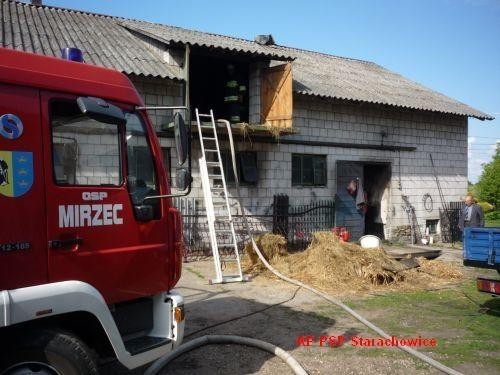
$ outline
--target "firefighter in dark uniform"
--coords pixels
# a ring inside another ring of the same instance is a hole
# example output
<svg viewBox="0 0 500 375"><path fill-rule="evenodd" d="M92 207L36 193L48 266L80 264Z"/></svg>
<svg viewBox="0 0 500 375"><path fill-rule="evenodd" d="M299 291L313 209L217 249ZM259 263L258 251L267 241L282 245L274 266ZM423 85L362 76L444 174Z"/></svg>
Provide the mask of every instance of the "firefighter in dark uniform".
<svg viewBox="0 0 500 375"><path fill-rule="evenodd" d="M228 118L231 123L238 123L242 121L242 114L244 114L245 110L243 103L244 103L244 97L246 94L247 89L245 85L239 80L236 74L234 64L227 64L227 79L225 87L225 93L224 100L226 108L226 114Z"/></svg>

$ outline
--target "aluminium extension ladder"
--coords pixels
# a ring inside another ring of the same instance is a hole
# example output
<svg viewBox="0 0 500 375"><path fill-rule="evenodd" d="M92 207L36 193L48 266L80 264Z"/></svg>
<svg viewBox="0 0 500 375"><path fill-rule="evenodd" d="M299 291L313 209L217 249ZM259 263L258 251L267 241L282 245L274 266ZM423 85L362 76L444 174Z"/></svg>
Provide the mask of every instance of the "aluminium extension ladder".
<svg viewBox="0 0 500 375"><path fill-rule="evenodd" d="M199 161L199 167L209 229L209 237L215 265L216 278L209 281L213 283L241 282L245 280L242 273L235 231L229 203L229 198L225 179L215 121L212 109L209 114L200 114L196 108L196 117L202 155ZM227 275L222 272L231 267L231 274ZM220 251L226 249L222 258ZM203 122L199 119L209 119ZM236 271L231 265L236 265Z"/></svg>

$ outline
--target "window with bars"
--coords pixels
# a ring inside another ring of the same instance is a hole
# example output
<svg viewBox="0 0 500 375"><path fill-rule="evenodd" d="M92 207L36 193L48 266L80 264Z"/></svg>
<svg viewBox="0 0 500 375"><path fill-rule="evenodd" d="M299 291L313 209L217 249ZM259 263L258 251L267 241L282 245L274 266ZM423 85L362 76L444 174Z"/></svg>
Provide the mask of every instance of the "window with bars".
<svg viewBox="0 0 500 375"><path fill-rule="evenodd" d="M292 186L326 186L327 180L327 172L326 155L296 154L292 154Z"/></svg>

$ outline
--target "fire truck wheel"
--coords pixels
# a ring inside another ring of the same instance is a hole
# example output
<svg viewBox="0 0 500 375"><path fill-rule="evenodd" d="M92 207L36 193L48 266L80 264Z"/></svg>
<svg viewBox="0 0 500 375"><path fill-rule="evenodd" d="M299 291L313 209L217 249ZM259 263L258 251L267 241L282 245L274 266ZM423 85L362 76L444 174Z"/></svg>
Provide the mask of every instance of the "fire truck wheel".
<svg viewBox="0 0 500 375"><path fill-rule="evenodd" d="M5 356L7 362L1 363L0 370L0 375L19 375L24 374L51 375L97 375L98 371L95 358L90 349L81 340L69 333L53 330L40 330L30 334L29 337L24 336L20 344L12 347L9 354Z"/></svg>

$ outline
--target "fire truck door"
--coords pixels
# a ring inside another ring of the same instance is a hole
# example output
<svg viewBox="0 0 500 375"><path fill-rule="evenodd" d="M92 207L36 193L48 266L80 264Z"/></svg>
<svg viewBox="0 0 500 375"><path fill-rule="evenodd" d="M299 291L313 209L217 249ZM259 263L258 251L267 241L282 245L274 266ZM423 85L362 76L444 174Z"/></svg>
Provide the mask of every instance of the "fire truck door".
<svg viewBox="0 0 500 375"><path fill-rule="evenodd" d="M78 280L86 282L96 287L108 302L115 302L149 295L168 288L169 272L166 218L162 216L160 202L147 220L138 221L134 213L133 198L129 192L125 176L131 179L128 166L134 158L132 154L127 155L132 143L140 137L141 122L136 115L126 114L130 119L126 126L96 121L82 114L76 103L76 97L45 92L42 96L42 120L47 130L44 138L48 144L45 157L48 224L49 256L49 277L51 281L68 280ZM155 174L154 164L147 165L142 164L136 167L142 174L134 179L137 194L155 193L154 187L155 179L147 179L147 173ZM131 151L148 155L147 137L146 141L139 144ZM129 132L128 128L135 120L137 129ZM153 163L151 153L148 162Z"/></svg>
<svg viewBox="0 0 500 375"><path fill-rule="evenodd" d="M31 88L0 84L0 285L2 289L10 289L47 282L47 258L45 224L45 212L43 178L43 157L41 140L40 112L39 91Z"/></svg>

